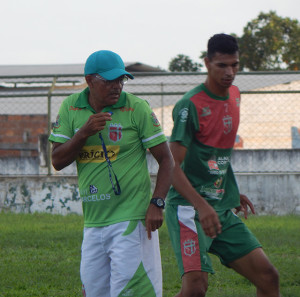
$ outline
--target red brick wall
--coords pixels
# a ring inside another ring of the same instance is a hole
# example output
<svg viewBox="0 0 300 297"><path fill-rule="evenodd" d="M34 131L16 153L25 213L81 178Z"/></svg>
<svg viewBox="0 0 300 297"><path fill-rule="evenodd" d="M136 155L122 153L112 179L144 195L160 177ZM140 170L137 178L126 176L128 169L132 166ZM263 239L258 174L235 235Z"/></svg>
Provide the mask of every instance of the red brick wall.
<svg viewBox="0 0 300 297"><path fill-rule="evenodd" d="M27 156L33 157L38 156L38 138L40 134L47 134L47 115L0 115L0 157L18 157Z"/></svg>

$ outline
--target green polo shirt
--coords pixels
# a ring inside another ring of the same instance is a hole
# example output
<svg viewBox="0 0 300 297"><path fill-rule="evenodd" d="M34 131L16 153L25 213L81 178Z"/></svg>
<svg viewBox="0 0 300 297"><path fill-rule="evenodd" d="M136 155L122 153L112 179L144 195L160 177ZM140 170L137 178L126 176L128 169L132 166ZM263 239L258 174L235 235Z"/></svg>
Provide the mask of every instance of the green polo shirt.
<svg viewBox="0 0 300 297"><path fill-rule="evenodd" d="M122 92L118 102L114 105L106 107L103 112L113 111L112 119L101 132L107 149L107 153L121 188L121 195L115 195L109 177L109 173L104 153L98 133L88 138L84 146L76 159L80 196L82 200L85 227L98 227L112 224L123 221L138 219L144 219L151 195L151 183L146 160L146 150L167 140L155 115L147 102L129 93ZM88 88L81 92L71 95L64 100L60 108L55 125L49 139L52 142L64 143L71 139L74 135L86 122L91 115L96 113L88 102Z"/></svg>

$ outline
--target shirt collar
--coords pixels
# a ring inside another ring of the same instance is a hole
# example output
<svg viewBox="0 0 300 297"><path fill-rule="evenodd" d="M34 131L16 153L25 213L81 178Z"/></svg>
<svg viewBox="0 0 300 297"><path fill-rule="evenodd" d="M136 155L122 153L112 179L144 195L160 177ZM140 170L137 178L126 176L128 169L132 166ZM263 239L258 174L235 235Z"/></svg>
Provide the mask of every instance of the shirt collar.
<svg viewBox="0 0 300 297"><path fill-rule="evenodd" d="M90 105L88 101L89 89L88 87L81 92L75 104L75 107L82 108L86 108L90 110L95 113L96 113L92 107ZM105 112L111 109L114 109L124 107L126 103L126 93L122 91L120 96L119 99L116 104L110 106L106 106L103 110L103 112Z"/></svg>

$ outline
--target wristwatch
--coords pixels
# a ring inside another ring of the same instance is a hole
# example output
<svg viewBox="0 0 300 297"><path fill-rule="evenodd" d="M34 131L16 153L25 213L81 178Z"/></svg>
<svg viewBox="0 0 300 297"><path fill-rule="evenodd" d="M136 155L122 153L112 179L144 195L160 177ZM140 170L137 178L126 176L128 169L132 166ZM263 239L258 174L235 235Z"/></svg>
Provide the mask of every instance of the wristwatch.
<svg viewBox="0 0 300 297"><path fill-rule="evenodd" d="M150 201L150 203L151 203L160 208L164 209L165 205L165 203L164 199L159 197L154 197L156 198L152 198Z"/></svg>

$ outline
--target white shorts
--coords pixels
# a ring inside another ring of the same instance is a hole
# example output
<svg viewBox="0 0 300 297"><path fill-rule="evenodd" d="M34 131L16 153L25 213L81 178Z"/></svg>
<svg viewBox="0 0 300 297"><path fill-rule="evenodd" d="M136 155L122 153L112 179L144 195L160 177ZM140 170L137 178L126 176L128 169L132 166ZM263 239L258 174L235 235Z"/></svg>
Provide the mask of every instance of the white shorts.
<svg viewBox="0 0 300 297"><path fill-rule="evenodd" d="M148 240L146 229L141 221L127 221L108 226L96 228L84 228L84 234L82 246L82 252L80 272L83 286L83 295L89 297L113 297L124 296L145 297L162 296L162 276L161 261L159 245L158 231L152 232L152 239Z"/></svg>

